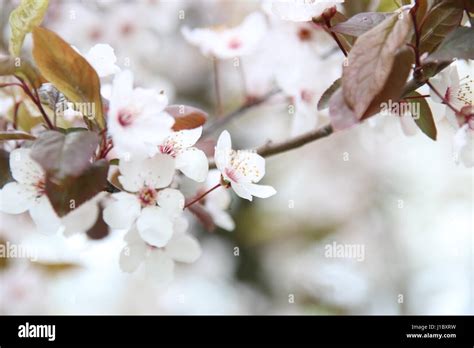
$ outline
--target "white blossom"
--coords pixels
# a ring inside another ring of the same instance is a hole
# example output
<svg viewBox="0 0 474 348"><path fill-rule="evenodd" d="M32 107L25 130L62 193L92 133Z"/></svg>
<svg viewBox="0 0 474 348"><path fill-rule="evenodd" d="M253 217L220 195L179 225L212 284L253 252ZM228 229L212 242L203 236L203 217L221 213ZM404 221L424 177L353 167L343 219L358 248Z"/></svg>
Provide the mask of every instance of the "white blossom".
<svg viewBox="0 0 474 348"><path fill-rule="evenodd" d="M116 153L121 157L144 157L152 155L157 152L157 146L163 142L165 138L171 134L174 121L173 117L164 111L168 101L165 95L149 89L137 88L133 89L133 76L131 72L127 70L116 75L113 84L108 116L108 129L112 137Z"/></svg>
<svg viewBox="0 0 474 348"><path fill-rule="evenodd" d="M263 198L268 198L276 193L275 189L270 186L255 184L262 179L265 174L265 159L256 153L249 151L237 151L232 149L230 133L223 131L219 137L215 150L215 161L217 169L221 172L223 179L228 182L237 195L245 199L252 201L252 196Z"/></svg>
<svg viewBox="0 0 474 348"><path fill-rule="evenodd" d="M267 25L263 14L256 12L247 16L240 25L232 28L219 27L209 28L197 28L192 30L187 27L182 27L182 32L186 40L192 44L199 47L203 55L214 57L221 59L228 59L247 55L255 51L266 33Z"/></svg>
<svg viewBox="0 0 474 348"><path fill-rule="evenodd" d="M180 170L185 175L191 179L200 182L205 181L208 173L208 162L207 157L204 152L193 146L201 136L202 132L202 127L198 127L194 129L177 131L168 136L159 147L159 151L170 156L176 160L176 168Z"/></svg>

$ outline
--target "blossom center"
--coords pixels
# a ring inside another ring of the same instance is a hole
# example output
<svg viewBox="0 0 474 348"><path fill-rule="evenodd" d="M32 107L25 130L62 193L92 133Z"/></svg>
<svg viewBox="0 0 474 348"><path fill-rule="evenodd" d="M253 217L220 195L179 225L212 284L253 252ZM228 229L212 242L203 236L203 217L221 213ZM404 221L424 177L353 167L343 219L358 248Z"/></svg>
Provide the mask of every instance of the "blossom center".
<svg viewBox="0 0 474 348"><path fill-rule="evenodd" d="M156 204L157 192L156 190L150 187L144 187L139 193L138 197L142 206L147 206L154 205Z"/></svg>
<svg viewBox="0 0 474 348"><path fill-rule="evenodd" d="M225 168L225 173L228 178L235 182L238 182L238 176L236 170L233 168Z"/></svg>
<svg viewBox="0 0 474 348"><path fill-rule="evenodd" d="M302 100L307 103L311 103L312 99L312 93L309 91L304 89L300 91L301 98Z"/></svg>
<svg viewBox="0 0 474 348"><path fill-rule="evenodd" d="M177 152L173 143L171 142L167 142L164 144L159 146L159 149L162 154L166 154L171 156L174 158L176 157L177 153Z"/></svg>
<svg viewBox="0 0 474 348"><path fill-rule="evenodd" d="M310 30L307 28L300 28L298 32L298 36L301 41L307 41L311 40L312 36L311 30Z"/></svg>
<svg viewBox="0 0 474 348"><path fill-rule="evenodd" d="M118 112L118 116L117 116L119 124L123 127L127 127L131 125L133 122L134 114L128 110L123 109Z"/></svg>
<svg viewBox="0 0 474 348"><path fill-rule="evenodd" d="M233 50L235 50L241 47L242 45L242 43L240 39L236 38L232 38L228 43L228 47Z"/></svg>
<svg viewBox="0 0 474 348"><path fill-rule="evenodd" d="M39 180L34 184L34 186L37 192L38 196L38 197L43 196L46 192L46 183L44 178L43 178Z"/></svg>

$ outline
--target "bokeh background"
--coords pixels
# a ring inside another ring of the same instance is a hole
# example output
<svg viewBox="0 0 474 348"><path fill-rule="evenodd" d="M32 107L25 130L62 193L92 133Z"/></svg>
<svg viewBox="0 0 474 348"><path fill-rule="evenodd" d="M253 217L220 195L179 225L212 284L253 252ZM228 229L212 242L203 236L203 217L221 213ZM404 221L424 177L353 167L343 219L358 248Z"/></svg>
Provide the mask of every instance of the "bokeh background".
<svg viewBox="0 0 474 348"><path fill-rule="evenodd" d="M37 251L39 260L0 258L0 314L324 314L473 314L473 171L453 162L452 139L454 132L443 118L444 107L431 103L438 122L439 139L435 143L419 132L415 136L405 137L396 118L379 116L352 129L267 160L267 174L263 182L276 187L278 194L269 199L249 202L233 197L231 211L237 226L234 232L219 230L209 234L196 223L190 228L202 243L203 255L194 265L178 266L174 282L166 288L157 287L140 273L130 275L120 272L117 258L124 244L122 233L113 233L101 241L89 241L83 236L39 236L27 216L0 215L0 241L24 245ZM195 105L214 114L213 63L183 39L181 26L197 27L222 24L237 25L249 12L262 11L262 2L206 0L192 1L111 1L52 0L44 24L84 53L96 43L109 43L115 50L119 67L133 70L138 86L165 90L171 102ZM293 115L287 111L292 99L280 93L264 104L247 112L228 126L237 148L255 147L268 141L289 138ZM281 70L298 76L305 67L296 61L285 65L275 62L274 57L296 56L281 38L277 28L268 34L258 51L242 60L247 91L254 96L263 95L274 86L275 75ZM326 33L316 32L313 44L320 58L306 77L315 89L323 91L340 73L343 58ZM240 70L230 60L221 62L219 67L225 111L231 111L240 105L244 95ZM364 258L328 258L324 248L334 242L343 245L364 246ZM0 0L1 51L6 52L8 36L8 15L18 0ZM393 6L393 1L368 1L372 9ZM7 112L8 102L4 100L0 105L0 114ZM322 113L318 123L325 124L328 118ZM461 63L463 72L473 67ZM209 137L217 139L218 131Z"/></svg>

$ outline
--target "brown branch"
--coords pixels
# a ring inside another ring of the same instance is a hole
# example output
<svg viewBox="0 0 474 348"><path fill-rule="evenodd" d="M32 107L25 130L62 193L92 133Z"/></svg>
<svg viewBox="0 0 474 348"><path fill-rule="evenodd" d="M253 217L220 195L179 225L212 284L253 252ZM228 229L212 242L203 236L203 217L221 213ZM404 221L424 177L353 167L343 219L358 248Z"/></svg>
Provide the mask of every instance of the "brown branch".
<svg viewBox="0 0 474 348"><path fill-rule="evenodd" d="M280 92L280 89L274 89L259 98L250 99L244 104L235 110L228 114L219 118L203 130L203 137L211 134L215 131L223 127L231 121L243 115L247 111L252 108L260 105L267 101L271 97L276 94Z"/></svg>
<svg viewBox="0 0 474 348"><path fill-rule="evenodd" d="M275 143L269 142L256 149L255 152L264 157L269 157L274 155L292 150L303 146L309 143L326 137L333 133L333 128L329 123L328 125L287 140ZM210 158L209 165L210 168L216 168L214 161Z"/></svg>

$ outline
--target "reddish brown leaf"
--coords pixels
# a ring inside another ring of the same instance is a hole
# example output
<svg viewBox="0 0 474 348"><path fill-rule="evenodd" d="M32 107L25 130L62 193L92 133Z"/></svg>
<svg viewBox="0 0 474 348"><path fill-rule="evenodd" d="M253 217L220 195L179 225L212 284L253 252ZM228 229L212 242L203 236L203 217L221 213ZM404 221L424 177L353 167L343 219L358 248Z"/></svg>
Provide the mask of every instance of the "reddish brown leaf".
<svg viewBox="0 0 474 348"><path fill-rule="evenodd" d="M191 106L181 105L170 105L164 110L168 113L175 118L175 123L172 130L176 131L188 129L193 129L203 125L207 121L208 114L201 110L197 108Z"/></svg>

